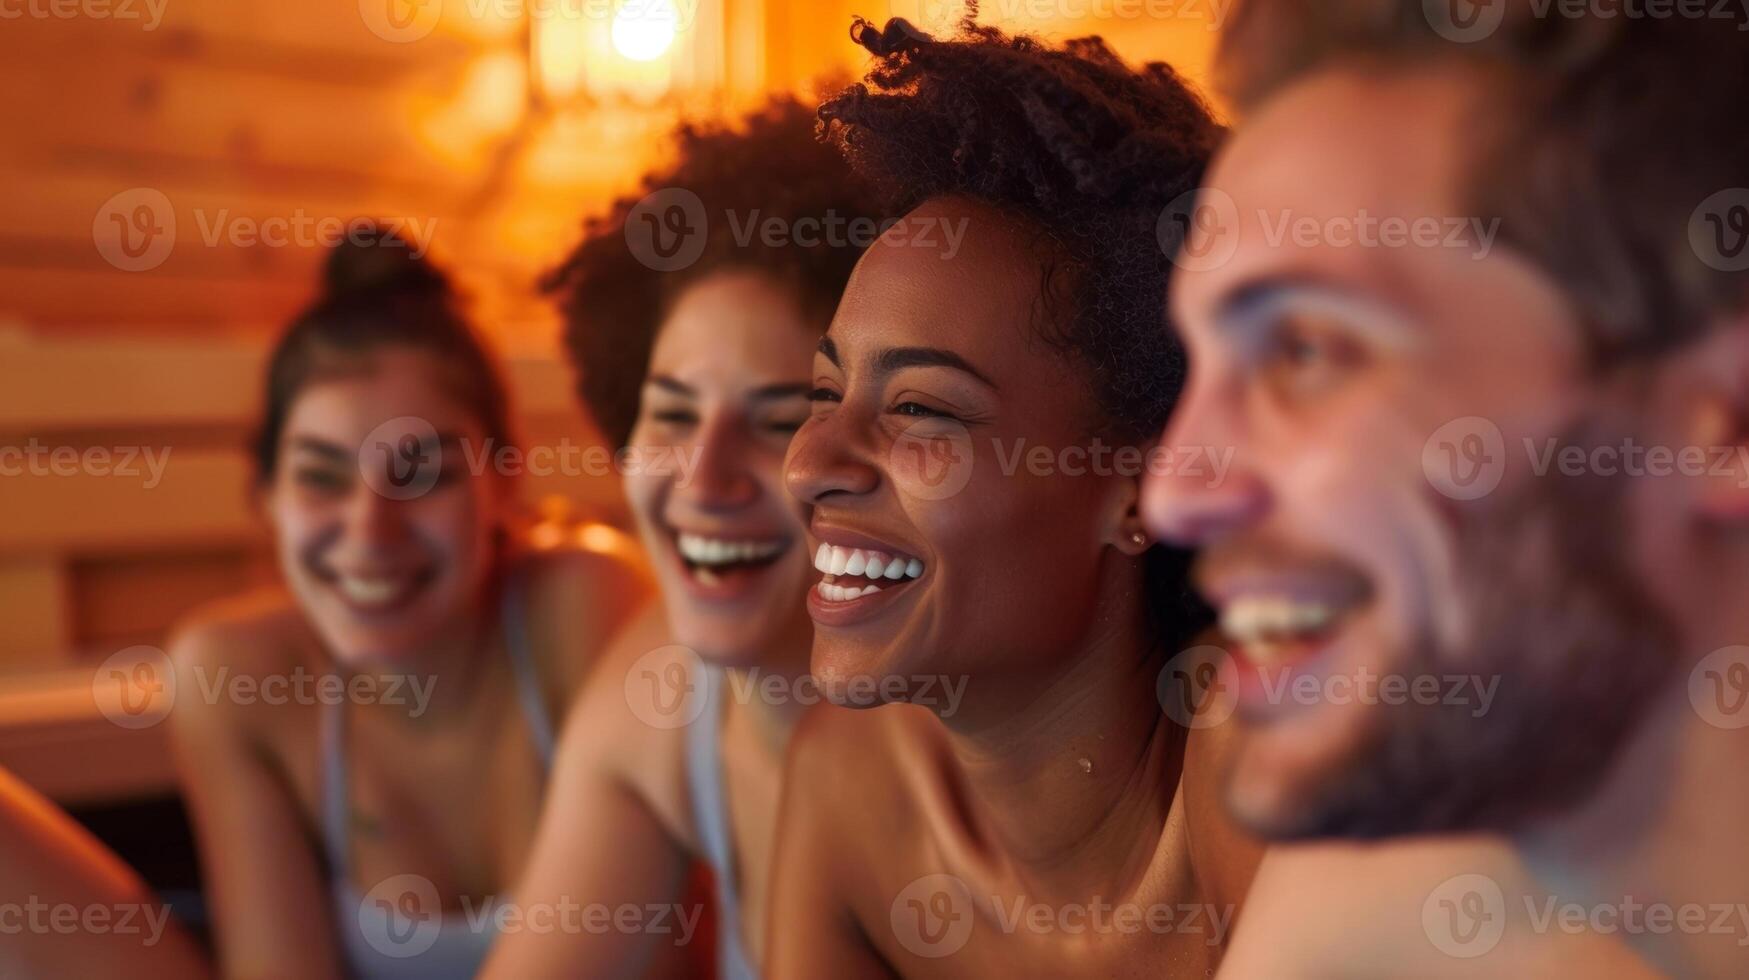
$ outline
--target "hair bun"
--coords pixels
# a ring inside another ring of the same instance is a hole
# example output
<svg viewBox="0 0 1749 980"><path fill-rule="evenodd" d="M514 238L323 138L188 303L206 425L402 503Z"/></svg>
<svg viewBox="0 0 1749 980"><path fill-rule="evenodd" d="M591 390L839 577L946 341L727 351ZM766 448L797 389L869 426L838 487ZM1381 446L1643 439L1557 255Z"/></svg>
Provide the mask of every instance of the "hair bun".
<svg viewBox="0 0 1749 980"><path fill-rule="evenodd" d="M885 58L914 50L934 42L936 38L902 18L891 18L884 28L879 28L872 22L859 16L854 18L850 33L853 41L875 56Z"/></svg>
<svg viewBox="0 0 1749 980"><path fill-rule="evenodd" d="M379 292L447 294L452 289L445 273L426 258L423 248L377 222L353 223L345 238L330 250L325 263L324 288L330 299Z"/></svg>

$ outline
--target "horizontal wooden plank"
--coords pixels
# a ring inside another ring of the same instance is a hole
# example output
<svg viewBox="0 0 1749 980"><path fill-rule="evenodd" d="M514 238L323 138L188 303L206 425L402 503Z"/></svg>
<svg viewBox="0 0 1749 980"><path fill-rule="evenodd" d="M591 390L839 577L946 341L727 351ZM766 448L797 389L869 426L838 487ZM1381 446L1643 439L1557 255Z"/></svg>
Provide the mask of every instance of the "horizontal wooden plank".
<svg viewBox="0 0 1749 980"><path fill-rule="evenodd" d="M176 452L173 446L130 446L123 443L98 454L96 450L57 459L48 445L43 453L21 460L8 456L0 461L23 472L0 478L0 512L27 517L0 524L0 553L82 554L159 547L215 546L247 541L263 533L246 495L252 472L243 452Z"/></svg>
<svg viewBox="0 0 1749 980"><path fill-rule="evenodd" d="M445 173L446 160L430 151L417 126L420 103L460 86L460 65L442 71L436 65L381 78L375 73L299 79L160 56L144 50L122 49L100 59L84 59L74 71L44 52L0 62L0 86L11 92L33 91L33 96L0 102L0 125L29 138L9 141L3 152L16 166L51 165L108 157L123 163L159 159L210 161L267 178L293 179L298 175L363 175L382 180L464 183L463 173Z"/></svg>
<svg viewBox="0 0 1749 980"><path fill-rule="evenodd" d="M94 666L0 679L0 765L63 807L161 795L175 790L176 782L165 724L130 730L110 722L98 709L93 691Z"/></svg>
<svg viewBox="0 0 1749 980"><path fill-rule="evenodd" d="M442 60L514 39L518 24L503 18L469 16L480 0L325 0L295 5L269 0L87 0L72 4L50 0L20 1L18 17L7 20L0 36L0 51L40 48L75 52L137 47L216 53L212 57L245 57L268 68L286 62L299 71L310 71L305 62L332 67ZM402 31L388 18L392 4L414 15ZM427 14L439 13L433 24Z"/></svg>
<svg viewBox="0 0 1749 980"><path fill-rule="evenodd" d="M259 388L267 351L265 342L98 340L64 340L0 333L0 389L8 393L0 403L0 433L46 433L98 429L152 429L167 426L249 426L259 408ZM517 416L538 423L582 424L568 368L557 358L539 355L516 355L504 361Z"/></svg>

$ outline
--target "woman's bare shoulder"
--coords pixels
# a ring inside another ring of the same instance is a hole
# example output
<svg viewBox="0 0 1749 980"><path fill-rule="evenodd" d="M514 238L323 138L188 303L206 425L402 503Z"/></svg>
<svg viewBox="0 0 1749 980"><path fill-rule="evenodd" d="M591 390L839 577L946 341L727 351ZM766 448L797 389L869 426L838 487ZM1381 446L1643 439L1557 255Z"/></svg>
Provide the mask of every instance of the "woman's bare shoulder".
<svg viewBox="0 0 1749 980"><path fill-rule="evenodd" d="M183 616L171 631L168 651L179 668L228 668L238 671L286 670L300 662L313 640L309 624L289 593L279 587L267 587L209 602Z"/></svg>
<svg viewBox="0 0 1749 980"><path fill-rule="evenodd" d="M786 794L796 808L841 828L867 828L880 831L875 834L857 834L861 838L883 839L900 834L910 836L929 800L942 792L946 747L939 721L928 710L907 704L892 704L858 710L824 703L811 708L797 726L789 750Z"/></svg>
<svg viewBox="0 0 1749 980"><path fill-rule="evenodd" d="M679 838L691 840L686 779L688 693L701 690L704 682L696 656L673 643L660 602L648 601L637 609L609 643L568 710L555 765L593 770L594 778L626 787Z"/></svg>
<svg viewBox="0 0 1749 980"><path fill-rule="evenodd" d="M613 644L631 626L649 613L653 590L648 570L634 542L621 532L602 525L590 525L590 533L564 545L519 554L513 565L524 589L521 599L543 679L554 691L561 704L575 696L593 668L602 662Z"/></svg>

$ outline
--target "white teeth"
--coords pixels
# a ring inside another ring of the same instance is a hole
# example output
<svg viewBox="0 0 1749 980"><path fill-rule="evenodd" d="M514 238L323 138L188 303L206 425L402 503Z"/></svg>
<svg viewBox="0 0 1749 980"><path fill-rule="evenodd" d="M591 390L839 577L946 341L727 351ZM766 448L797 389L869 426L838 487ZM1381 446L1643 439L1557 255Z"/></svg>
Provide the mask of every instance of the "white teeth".
<svg viewBox="0 0 1749 980"><path fill-rule="evenodd" d="M845 576L892 580L921 577L925 566L919 559L892 556L878 551L845 548L822 543L815 553L813 561L816 570L830 576Z"/></svg>
<svg viewBox="0 0 1749 980"><path fill-rule="evenodd" d="M880 591L880 586L870 585L859 587L849 586L849 587L827 582L818 583L817 589L822 598L830 602L845 602Z"/></svg>
<svg viewBox="0 0 1749 980"><path fill-rule="evenodd" d="M337 582L340 590L348 599L361 605L375 605L387 603L401 591L401 580L392 578L366 577L351 575L338 575Z"/></svg>
<svg viewBox="0 0 1749 980"><path fill-rule="evenodd" d="M677 535L677 549L687 561L697 565L720 565L771 558L784 550L785 544L781 541L726 540L685 533Z"/></svg>
<svg viewBox="0 0 1749 980"><path fill-rule="evenodd" d="M1222 612L1221 627L1230 637L1249 646L1260 646L1317 632L1334 620L1339 613L1334 607L1318 602L1304 602L1282 596L1254 595L1238 598L1228 603Z"/></svg>

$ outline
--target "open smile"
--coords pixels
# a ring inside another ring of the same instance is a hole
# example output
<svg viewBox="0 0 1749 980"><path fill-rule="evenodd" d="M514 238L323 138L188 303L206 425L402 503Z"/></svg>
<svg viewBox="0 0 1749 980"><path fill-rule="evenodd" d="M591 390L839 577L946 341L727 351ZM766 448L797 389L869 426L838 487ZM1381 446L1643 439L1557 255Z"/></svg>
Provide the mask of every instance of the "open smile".
<svg viewBox="0 0 1749 980"><path fill-rule="evenodd" d="M361 616L381 616L393 614L413 604L436 578L436 568L429 566L398 570L353 570L343 571L317 565L311 569L316 578L323 583L354 613Z"/></svg>
<svg viewBox="0 0 1749 980"><path fill-rule="evenodd" d="M816 549L813 564L823 577L809 592L808 603L811 615L821 625L842 626L866 618L889 604L928 571L922 560L884 543L836 531L829 531L820 535L823 539Z"/></svg>
<svg viewBox="0 0 1749 980"><path fill-rule="evenodd" d="M757 587L760 576L781 559L791 546L791 542L781 538L755 537L732 537L682 531L674 533L674 554L684 573L687 583L694 594L704 598L729 599L741 597Z"/></svg>

